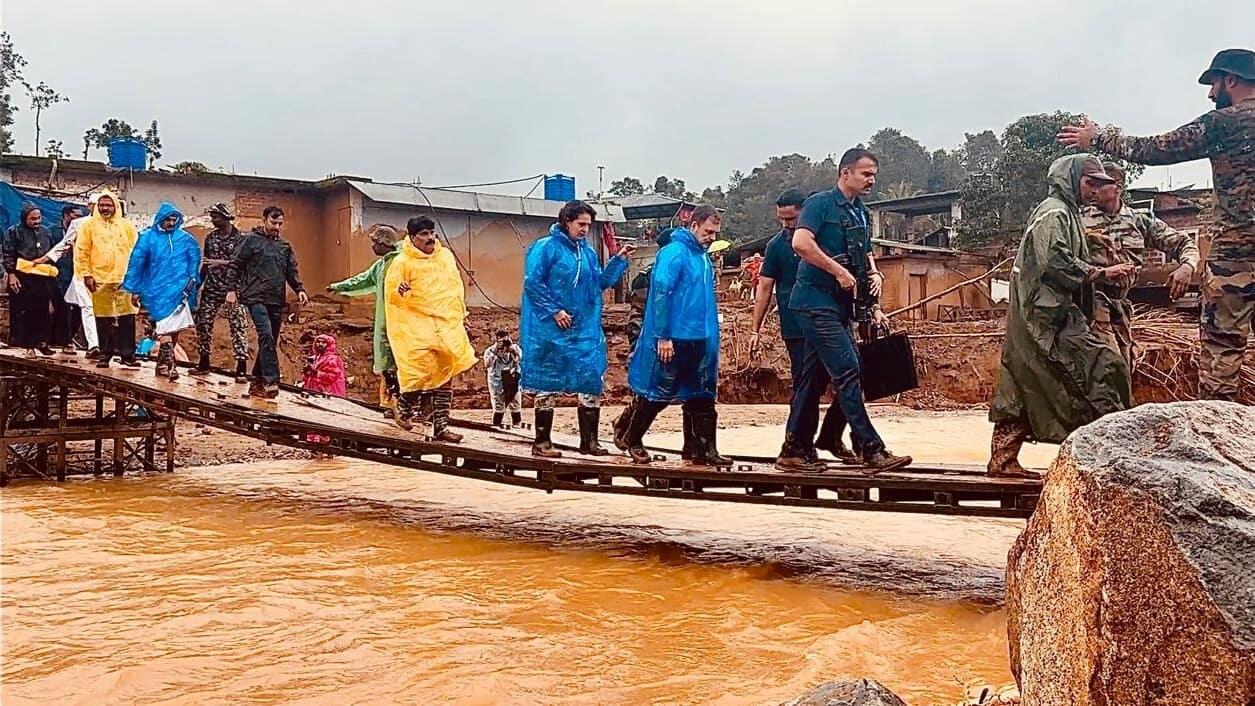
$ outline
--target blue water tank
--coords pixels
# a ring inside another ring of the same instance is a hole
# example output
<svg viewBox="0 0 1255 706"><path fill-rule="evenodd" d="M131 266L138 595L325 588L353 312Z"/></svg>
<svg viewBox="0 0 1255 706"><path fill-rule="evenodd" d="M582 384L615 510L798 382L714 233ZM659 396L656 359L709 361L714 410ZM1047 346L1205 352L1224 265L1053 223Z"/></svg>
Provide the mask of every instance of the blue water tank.
<svg viewBox="0 0 1255 706"><path fill-rule="evenodd" d="M128 169L140 171L146 169L147 157L146 145L140 140L133 138L115 138L108 143L108 152L109 166L115 169Z"/></svg>
<svg viewBox="0 0 1255 706"><path fill-rule="evenodd" d="M546 176L544 180L544 198L548 200L568 202L575 199L575 181L574 177L567 176L560 174Z"/></svg>

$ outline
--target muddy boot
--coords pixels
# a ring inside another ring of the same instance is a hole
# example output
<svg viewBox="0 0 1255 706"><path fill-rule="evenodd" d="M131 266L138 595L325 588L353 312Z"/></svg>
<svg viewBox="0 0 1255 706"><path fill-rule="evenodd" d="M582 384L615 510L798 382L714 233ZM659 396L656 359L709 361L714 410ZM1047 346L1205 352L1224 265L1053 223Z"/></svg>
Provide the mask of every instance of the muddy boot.
<svg viewBox="0 0 1255 706"><path fill-rule="evenodd" d="M191 370L189 374L200 377L209 375L211 371L210 355L201 355L196 366Z"/></svg>
<svg viewBox="0 0 1255 706"><path fill-rule="evenodd" d="M991 442L991 458L987 466L987 475L991 477L1040 478L1039 474L1024 469L1018 461L1018 454L1029 435L1027 424L1014 422L999 422L995 424Z"/></svg>
<svg viewBox="0 0 1255 706"><path fill-rule="evenodd" d="M578 407L577 411L579 424L580 440L580 453L595 456L607 456L610 452L599 444L598 433L600 414L600 408L592 407Z"/></svg>
<svg viewBox="0 0 1255 706"><path fill-rule="evenodd" d="M396 404L392 418L397 427L405 431L411 431L413 428L412 418L413 414L413 396L418 393L402 393L397 396Z"/></svg>
<svg viewBox="0 0 1255 706"><path fill-rule="evenodd" d="M501 428L503 424L504 414L500 412L493 412L491 426L495 428Z"/></svg>
<svg viewBox="0 0 1255 706"><path fill-rule="evenodd" d="M522 415L520 411L511 412L511 423L512 427L517 428L522 427Z"/></svg>
<svg viewBox="0 0 1255 706"><path fill-rule="evenodd" d="M775 462L774 467L778 470L786 472L815 473L820 473L827 470L827 464L819 460L812 449L806 449L795 443L791 436L786 438L779 455Z"/></svg>
<svg viewBox="0 0 1255 706"><path fill-rule="evenodd" d="M157 369L156 373L158 377L165 377L172 381L177 380L179 376L174 355L173 343L166 343L159 346Z"/></svg>
<svg viewBox="0 0 1255 706"><path fill-rule="evenodd" d="M658 415L667 406L667 402L655 402L642 399L635 405L635 409L631 415L629 423L625 436L625 440L633 463L638 464L649 464L653 457L643 446L643 437Z"/></svg>
<svg viewBox="0 0 1255 706"><path fill-rule="evenodd" d="M910 465L913 460L910 456L896 456L883 449L873 453L865 455L863 459L863 472L869 475L903 468Z"/></svg>
<svg viewBox="0 0 1255 706"><path fill-rule="evenodd" d="M694 455L690 461L693 465L723 467L728 467L732 465L733 459L723 456L718 452L716 444L717 432L717 413L712 399L699 406L693 415L694 435Z"/></svg>
<svg viewBox="0 0 1255 706"><path fill-rule="evenodd" d="M553 448L551 434L553 424L554 410L550 409L537 409L534 413L535 440L531 451L532 455L544 458L558 458L562 456L561 452Z"/></svg>
<svg viewBox="0 0 1255 706"><path fill-rule="evenodd" d="M613 439L615 447L623 451L628 451L627 432L631 422L632 416L638 405L638 399L634 397L615 420L612 426L614 435Z"/></svg>

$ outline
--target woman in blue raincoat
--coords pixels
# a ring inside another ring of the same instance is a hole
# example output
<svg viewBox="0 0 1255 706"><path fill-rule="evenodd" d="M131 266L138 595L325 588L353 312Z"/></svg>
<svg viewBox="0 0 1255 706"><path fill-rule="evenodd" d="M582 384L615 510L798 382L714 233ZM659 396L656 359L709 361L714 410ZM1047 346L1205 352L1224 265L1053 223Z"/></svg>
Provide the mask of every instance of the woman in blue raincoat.
<svg viewBox="0 0 1255 706"><path fill-rule="evenodd" d="M607 351L601 320L603 291L614 286L625 274L633 248L627 245L602 268L598 256L586 239L596 213L591 205L577 200L565 203L548 236L539 239L527 250L520 330L522 358L520 387L536 393L534 455L548 458L562 455L551 446L554 401L559 394L577 394L581 453L601 456L610 453L599 445L600 399L607 362Z"/></svg>
<svg viewBox="0 0 1255 706"><path fill-rule="evenodd" d="M157 374L173 380L179 378L173 354L178 332L194 326L192 312L201 263L201 249L195 238L182 228L184 216L173 204L162 202L151 227L140 233L130 257L121 289L136 295L154 322L154 331L158 343Z"/></svg>
<svg viewBox="0 0 1255 706"><path fill-rule="evenodd" d="M716 447L717 414L715 407L719 352L719 326L714 284L715 271L707 250L720 232L721 219L715 207L705 205L695 208L690 226L674 230L671 242L658 252L652 273L642 332L631 359L628 382L636 395L623 439L634 463L650 463L650 455L643 447L643 437L656 417L669 403L682 402L685 418L685 447L690 450L689 463L707 466L727 466L732 462L719 454Z"/></svg>

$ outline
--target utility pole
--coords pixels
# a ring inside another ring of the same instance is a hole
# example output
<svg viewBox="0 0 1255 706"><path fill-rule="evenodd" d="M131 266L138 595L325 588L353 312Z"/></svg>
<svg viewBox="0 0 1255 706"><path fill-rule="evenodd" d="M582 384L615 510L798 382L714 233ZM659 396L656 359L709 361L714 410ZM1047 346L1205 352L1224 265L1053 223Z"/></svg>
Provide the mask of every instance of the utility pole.
<svg viewBox="0 0 1255 706"><path fill-rule="evenodd" d="M599 180L598 199L601 200L604 196L604 190L603 186L604 182L604 175L605 165L598 165L599 175Z"/></svg>

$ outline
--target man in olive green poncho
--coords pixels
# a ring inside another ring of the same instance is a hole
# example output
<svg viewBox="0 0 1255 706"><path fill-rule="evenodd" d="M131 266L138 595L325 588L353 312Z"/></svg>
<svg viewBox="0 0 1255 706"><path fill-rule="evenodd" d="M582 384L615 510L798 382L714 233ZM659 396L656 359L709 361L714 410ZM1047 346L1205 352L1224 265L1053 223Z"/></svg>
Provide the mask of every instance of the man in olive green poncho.
<svg viewBox="0 0 1255 706"><path fill-rule="evenodd" d="M1094 201L1097 189L1114 180L1104 172L1098 159L1087 153L1060 158L1051 165L1048 175L1049 196L1033 210L1012 271L1008 317L996 388L989 417L995 424L988 472L990 476L1036 476L1019 465L1017 455L1024 441L1061 442L1071 431L1106 414L1130 407L1132 373L1120 352L1091 333L1091 297L1086 293L1097 280L1120 284L1133 276L1135 265L1126 263L1104 268L1088 264L1088 248L1080 217L1080 206Z"/></svg>
<svg viewBox="0 0 1255 706"><path fill-rule="evenodd" d="M368 269L348 279L328 285L327 291L351 297L356 297L371 294L375 296L375 307L373 341L373 372L381 377L380 394L380 403L385 409L385 416L390 417L395 406L398 389L396 364L387 335L384 286L388 267L399 251L398 232L388 225L377 225L370 228L369 235L373 252L378 258Z"/></svg>

